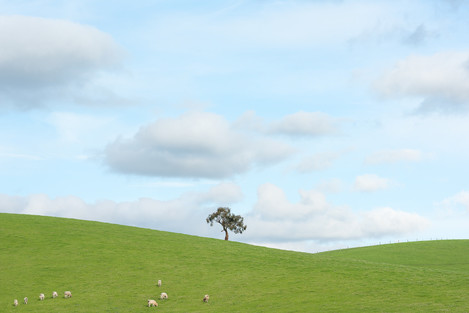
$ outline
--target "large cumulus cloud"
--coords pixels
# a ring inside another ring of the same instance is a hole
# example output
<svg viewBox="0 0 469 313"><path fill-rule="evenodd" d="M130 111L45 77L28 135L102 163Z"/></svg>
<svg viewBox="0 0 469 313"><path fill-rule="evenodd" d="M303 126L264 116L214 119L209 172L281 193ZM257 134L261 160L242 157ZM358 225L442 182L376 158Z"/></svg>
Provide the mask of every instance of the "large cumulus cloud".
<svg viewBox="0 0 469 313"><path fill-rule="evenodd" d="M2 48L0 52L0 105L11 107L29 108L41 105L48 99L66 98L70 99L74 97L66 94L74 89L78 98L78 90L82 90L86 84L104 70L108 70L120 64L123 56L123 51L111 36L93 27L64 20L52 19L24 16L0 16L0 44Z"/></svg>
<svg viewBox="0 0 469 313"><path fill-rule="evenodd" d="M142 127L135 135L129 138L120 137L106 147L105 152L105 161L111 169L121 173L168 177L191 177L222 178L244 172L256 165L264 165L279 162L291 154L293 150L289 145L263 137L247 134L236 129L223 117L214 113L202 112L188 112L176 118L160 119L153 123Z"/></svg>

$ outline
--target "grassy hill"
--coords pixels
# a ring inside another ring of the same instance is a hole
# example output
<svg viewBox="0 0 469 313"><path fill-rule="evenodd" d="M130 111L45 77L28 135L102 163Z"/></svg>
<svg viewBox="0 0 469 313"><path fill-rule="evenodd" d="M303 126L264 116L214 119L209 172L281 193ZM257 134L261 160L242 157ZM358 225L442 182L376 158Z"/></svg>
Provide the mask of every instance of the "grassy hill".
<svg viewBox="0 0 469 313"><path fill-rule="evenodd" d="M469 240L403 243L312 254L278 250L219 240L96 222L26 215L0 214L0 312L148 312L152 311L165 312L469 312ZM12 306L14 298L21 302L25 296L29 296L29 305ZM158 308L146 308L146 299L155 299L159 304ZM164 301L156 299L162 291L168 293L169 299ZM69 299L62 298L65 290L72 290L73 297ZM206 304L201 301L205 293L210 295L210 302ZM51 299L52 290L59 292L59 298ZM40 293L46 293L45 301L37 300ZM164 283L160 289L156 285L159 278Z"/></svg>

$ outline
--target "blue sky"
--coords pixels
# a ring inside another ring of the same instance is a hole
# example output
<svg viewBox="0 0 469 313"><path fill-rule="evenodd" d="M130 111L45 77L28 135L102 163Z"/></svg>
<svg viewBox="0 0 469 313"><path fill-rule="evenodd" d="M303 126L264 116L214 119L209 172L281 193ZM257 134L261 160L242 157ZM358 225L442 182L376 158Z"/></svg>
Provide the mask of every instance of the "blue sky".
<svg viewBox="0 0 469 313"><path fill-rule="evenodd" d="M219 206L229 206L234 213L244 215L248 230L241 235L232 235L232 240L273 247L311 252L383 242L445 238L469 238L468 136L469 130L469 5L463 1L267 1L112 1L30 1L0 1L0 211L77 218L124 224L223 239L220 229L206 225L205 218Z"/></svg>

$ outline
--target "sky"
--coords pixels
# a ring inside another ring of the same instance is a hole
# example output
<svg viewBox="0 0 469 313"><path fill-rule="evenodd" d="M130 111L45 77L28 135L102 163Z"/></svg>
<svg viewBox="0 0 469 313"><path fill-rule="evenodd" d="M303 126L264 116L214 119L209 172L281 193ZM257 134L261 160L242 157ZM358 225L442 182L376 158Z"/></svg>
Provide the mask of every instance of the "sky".
<svg viewBox="0 0 469 313"><path fill-rule="evenodd" d="M219 207L230 207L233 213L243 215L247 230L242 234L231 234L230 240L283 249L312 252L401 241L469 238L469 144L469 2L453 0L380 1L300 0L208 1L156 0L128 1L0 0L0 212L43 215L92 220L222 239L221 227L207 224L205 218Z"/></svg>

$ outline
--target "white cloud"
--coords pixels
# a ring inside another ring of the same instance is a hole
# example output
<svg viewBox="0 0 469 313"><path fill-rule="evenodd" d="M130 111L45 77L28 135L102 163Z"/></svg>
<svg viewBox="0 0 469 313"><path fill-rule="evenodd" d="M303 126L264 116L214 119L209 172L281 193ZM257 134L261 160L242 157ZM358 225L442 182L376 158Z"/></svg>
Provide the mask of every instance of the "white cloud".
<svg viewBox="0 0 469 313"><path fill-rule="evenodd" d="M300 172L305 173L313 171L323 170L328 168L332 166L334 162L345 154L349 152L353 148L349 148L338 151L321 152L310 156L305 157L297 164L296 169Z"/></svg>
<svg viewBox="0 0 469 313"><path fill-rule="evenodd" d="M215 178L226 177L247 171L254 165L264 165L278 162L284 159L292 153L293 149L284 143L261 137L249 136L233 129L229 123L221 116L213 113L201 112L189 112L177 118L161 119L149 125L144 126L130 139L119 138L108 145L105 151L105 161L113 169L119 172L134 174L173 177L198 177Z"/></svg>
<svg viewBox="0 0 469 313"><path fill-rule="evenodd" d="M286 199L284 192L279 188L270 184L261 185L258 192L258 201L253 211L245 219L249 231L244 234L249 240L261 242L296 241L314 240L319 241L350 240L392 235L401 235L426 228L429 223L427 219L419 215L388 208L379 208L368 211L357 213L346 207L336 206L327 202L325 196L317 191L300 191L301 200L297 203L292 203Z"/></svg>
<svg viewBox="0 0 469 313"><path fill-rule="evenodd" d="M381 150L376 152L369 156L365 159L365 163L370 164L380 164L402 162L416 162L422 160L422 155L421 151L414 149L398 149L394 150Z"/></svg>
<svg viewBox="0 0 469 313"><path fill-rule="evenodd" d="M337 134L339 130L340 119L332 117L322 112L309 112L301 111L284 116L279 120L267 123L253 111L247 111L233 124L236 128L267 134L274 134L285 135L295 137L314 137Z"/></svg>
<svg viewBox="0 0 469 313"><path fill-rule="evenodd" d="M366 174L358 176L357 175L354 185L354 189L358 191L369 192L385 189L387 188L389 184L389 180L385 178L382 178L376 175L372 174Z"/></svg>
<svg viewBox="0 0 469 313"><path fill-rule="evenodd" d="M304 158L296 167L298 171L304 173L321 170L331 167L334 161L339 157L336 153L331 152L329 153L319 153L309 157Z"/></svg>
<svg viewBox="0 0 469 313"><path fill-rule="evenodd" d="M2 212L15 213L21 213L22 209L26 207L27 201L28 200L24 197L18 196L12 196L4 194L0 194L0 211Z"/></svg>
<svg viewBox="0 0 469 313"><path fill-rule="evenodd" d="M343 188L343 183L340 179L334 178L320 182L316 187L316 189L323 192L328 193L335 193L340 192Z"/></svg>
<svg viewBox="0 0 469 313"><path fill-rule="evenodd" d="M469 212L469 191L462 191L452 196L445 199L438 204L442 206L447 209L452 210L454 209L462 206L464 208Z"/></svg>
<svg viewBox="0 0 469 313"><path fill-rule="evenodd" d="M266 183L260 186L258 190L258 201L254 209L253 214L262 216L263 219L270 220L280 220L285 219L298 221L307 217L316 211L322 211L326 208L327 203L323 194L315 191L300 191L301 197L300 203L290 203L281 189L275 185Z"/></svg>
<svg viewBox="0 0 469 313"><path fill-rule="evenodd" d="M234 127L241 129L249 130L261 133L266 132L265 128L266 128L264 120L260 117L256 115L255 111L251 110L249 110L242 114L233 124Z"/></svg>
<svg viewBox="0 0 469 313"><path fill-rule="evenodd" d="M207 192L202 196L199 197L201 201L214 202L221 206L228 206L232 204L232 203L236 203L242 200L243 194L240 187L232 183L228 183L220 183L213 187Z"/></svg>
<svg viewBox="0 0 469 313"><path fill-rule="evenodd" d="M236 203L242 196L239 186L229 183L225 183L215 186L205 192L183 194L178 198L172 200L164 201L148 198L141 198L135 201L117 202L109 200L100 200L93 203L88 203L76 196L67 196L52 198L44 194L36 194L28 196L11 196L0 193L0 212L41 215L73 218L122 224L197 235L206 235L212 231L206 224L205 219L216 207Z"/></svg>
<svg viewBox="0 0 469 313"><path fill-rule="evenodd" d="M410 56L405 59L398 62L392 69L387 72L375 82L374 86L378 92L387 97L417 97L423 100L417 112L453 112L467 109L469 105L469 52L443 52L428 56L414 55Z"/></svg>
<svg viewBox="0 0 469 313"><path fill-rule="evenodd" d="M0 16L0 44L2 48L0 52L0 99L3 105L25 108L41 105L41 101L45 99L54 99L63 97L66 91L74 88L79 89L103 70L111 69L120 63L123 53L121 49L114 41L111 36L92 27L63 20L21 16Z"/></svg>
<svg viewBox="0 0 469 313"><path fill-rule="evenodd" d="M416 230L421 230L425 228L430 224L428 220L417 214L396 210L389 207L384 207L371 210L362 214L362 220L363 222L362 227L367 236L381 236L384 234L403 234L412 232Z"/></svg>
<svg viewBox="0 0 469 313"><path fill-rule="evenodd" d="M335 134L338 132L338 120L324 113L318 112L305 112L301 111L296 113L285 116L282 120L271 124L269 131L273 133L283 134L293 136L317 136Z"/></svg>

